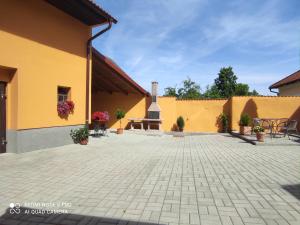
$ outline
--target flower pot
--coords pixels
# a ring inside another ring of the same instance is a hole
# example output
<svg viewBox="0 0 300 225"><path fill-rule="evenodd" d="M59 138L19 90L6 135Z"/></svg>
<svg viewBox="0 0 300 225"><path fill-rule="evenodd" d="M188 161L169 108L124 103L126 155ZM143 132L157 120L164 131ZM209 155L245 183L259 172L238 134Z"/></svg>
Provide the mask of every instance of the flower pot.
<svg viewBox="0 0 300 225"><path fill-rule="evenodd" d="M81 140L80 143L82 145L87 145L88 143L88 139L83 139L85 140Z"/></svg>
<svg viewBox="0 0 300 225"><path fill-rule="evenodd" d="M243 135L251 135L251 126L240 126L240 134Z"/></svg>
<svg viewBox="0 0 300 225"><path fill-rule="evenodd" d="M180 132L178 131L173 133L173 137L184 137L185 136L183 132Z"/></svg>
<svg viewBox="0 0 300 225"><path fill-rule="evenodd" d="M228 133L228 128L227 127L223 127L222 129L222 133Z"/></svg>
<svg viewBox="0 0 300 225"><path fill-rule="evenodd" d="M117 130L117 134L123 134L123 130L125 129L122 128L118 128Z"/></svg>
<svg viewBox="0 0 300 225"><path fill-rule="evenodd" d="M183 132L183 128L178 128L179 132Z"/></svg>
<svg viewBox="0 0 300 225"><path fill-rule="evenodd" d="M256 133L257 141L262 142L264 142L264 138L265 134L261 132L258 132Z"/></svg>

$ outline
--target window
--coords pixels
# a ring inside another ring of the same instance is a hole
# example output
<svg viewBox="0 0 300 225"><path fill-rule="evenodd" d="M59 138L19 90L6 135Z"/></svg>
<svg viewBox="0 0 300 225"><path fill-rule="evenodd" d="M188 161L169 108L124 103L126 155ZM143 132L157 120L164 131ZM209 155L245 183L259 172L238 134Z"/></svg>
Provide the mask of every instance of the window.
<svg viewBox="0 0 300 225"><path fill-rule="evenodd" d="M58 102L64 102L68 100L70 100L70 88L68 87L58 87L58 92L57 90L58 96Z"/></svg>

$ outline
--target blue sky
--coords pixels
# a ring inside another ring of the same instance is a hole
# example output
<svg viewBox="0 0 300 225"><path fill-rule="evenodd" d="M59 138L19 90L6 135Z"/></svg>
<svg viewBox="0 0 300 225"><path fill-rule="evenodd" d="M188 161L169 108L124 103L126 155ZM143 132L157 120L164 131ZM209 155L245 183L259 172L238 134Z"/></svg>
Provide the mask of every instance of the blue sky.
<svg viewBox="0 0 300 225"><path fill-rule="evenodd" d="M160 94L163 94L163 89L168 86L178 85L188 76L199 84L204 91L206 86L213 83L221 67L232 66L239 82L248 83L251 89L255 88L262 94L270 95L268 86L282 78L300 69L300 0L294 0L196 0L120 0L116 1L108 0L97 0L96 2L115 17L119 21L111 30L95 40L93 44L99 51L113 59L116 63L144 88L149 90L151 81L155 80L159 82Z"/></svg>

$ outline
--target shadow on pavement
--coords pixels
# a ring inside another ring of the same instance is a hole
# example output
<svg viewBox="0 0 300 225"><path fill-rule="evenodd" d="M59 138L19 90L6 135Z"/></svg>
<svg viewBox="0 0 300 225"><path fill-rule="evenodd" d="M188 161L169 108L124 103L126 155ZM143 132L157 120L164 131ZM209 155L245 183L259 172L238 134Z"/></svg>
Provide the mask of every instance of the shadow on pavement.
<svg viewBox="0 0 300 225"><path fill-rule="evenodd" d="M282 188L287 191L292 195L298 199L299 201L300 199L300 184L296 184L294 185L282 185Z"/></svg>
<svg viewBox="0 0 300 225"><path fill-rule="evenodd" d="M5 213L0 217L0 225L14 225L18 224L38 225L58 225L56 224L63 225L163 225L163 224L133 221L118 219L109 218L92 216L73 214L66 213L64 214L55 214L50 211L43 211L40 209L29 208L23 207L18 207L20 208L14 207L16 208L7 208Z"/></svg>

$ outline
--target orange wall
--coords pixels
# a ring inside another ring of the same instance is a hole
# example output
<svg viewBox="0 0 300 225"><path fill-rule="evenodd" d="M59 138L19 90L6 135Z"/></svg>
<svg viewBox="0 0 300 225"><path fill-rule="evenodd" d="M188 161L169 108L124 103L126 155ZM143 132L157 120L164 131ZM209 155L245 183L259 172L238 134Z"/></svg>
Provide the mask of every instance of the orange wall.
<svg viewBox="0 0 300 225"><path fill-rule="evenodd" d="M177 100L173 97L159 97L159 105L162 111L163 127L164 130L167 131L173 130L176 125L176 121L179 116L183 117L185 121L185 126L184 130L188 132L215 132L219 130L218 117L223 111L227 113L229 112L229 107L226 100Z"/></svg>
<svg viewBox="0 0 300 225"><path fill-rule="evenodd" d="M251 118L259 117L260 118L286 118L295 119L300 122L300 97L232 97L232 123L231 125L233 130L238 130L239 126L238 124L240 119L241 114L245 113L249 114Z"/></svg>
<svg viewBox="0 0 300 225"><path fill-rule="evenodd" d="M158 97L158 103L160 107L161 111L161 117L163 120L162 125L162 129L165 131L171 131L173 128L175 122L176 124L177 112L176 98L172 97Z"/></svg>
<svg viewBox="0 0 300 225"><path fill-rule="evenodd" d="M86 42L91 34L90 28L79 21L43 1L30 0L26 1L12 0L1 1L0 14L0 66L15 68L18 70L12 78L17 80L17 84L8 93L8 98L17 102L17 109L8 112L8 123L11 128L20 129L83 124L85 120L85 89L86 65ZM57 115L57 86L64 86L71 87L71 93L72 99L75 103L75 109L74 114L69 116L68 120L62 119ZM13 125L10 121L15 121Z"/></svg>
<svg viewBox="0 0 300 225"><path fill-rule="evenodd" d="M119 121L116 120L115 115L116 110L119 108L125 111L126 115L122 122L123 127L128 127L128 118L144 118L146 110L147 100L145 97L139 94L133 94L125 95L121 93L115 93L111 94L104 92L96 92L98 93L93 93L92 98L92 112L99 111L107 111L110 116L109 127L115 128L119 128Z"/></svg>
<svg viewBox="0 0 300 225"><path fill-rule="evenodd" d="M230 110L226 100L177 100L173 97L158 97L158 103L161 109L161 117L163 121L162 128L165 131L169 131L173 130L177 119L179 116L183 116L186 122L185 131L196 132L206 131L207 132L216 132L219 128L217 121L218 116L225 110L226 113ZM126 117L123 121L123 125L128 123L128 118L145 118L148 107L149 107L150 99L139 95L130 94L126 95L118 93L109 94L105 92L100 92L92 95L92 112L97 111L108 111L111 116L111 119L109 123L109 127L116 128L119 126L118 121L113 117L117 108L122 108L126 113Z"/></svg>
<svg viewBox="0 0 300 225"><path fill-rule="evenodd" d="M252 118L256 117L277 118L290 118L300 121L300 97L254 97L249 96L245 97L233 97L228 100L224 99L224 100L177 100L173 97L158 97L158 103L161 109L161 117L163 121L162 127L164 131L169 131L173 130L176 120L179 116L183 116L185 122L185 126L184 130L188 132L215 132L220 131L220 126L218 122L218 118L221 113L226 113L229 117L231 127L235 130L238 130L240 116L243 112L249 114ZM107 110L112 117L109 126L115 128L119 127L114 115L117 108L123 108L127 113L124 122L126 124L128 123L127 118L145 118L147 109L148 109L150 98L146 98L139 95L127 95L114 93L110 94L99 92L95 96L95 93L92 98L92 111L102 111Z"/></svg>
<svg viewBox="0 0 300 225"><path fill-rule="evenodd" d="M185 131L196 132L214 132L221 131L218 122L218 116L223 112L229 116L229 122L233 130L238 130L240 117L242 113L247 113L252 118L258 117L263 118L288 118L300 121L300 97L256 97L247 96L243 97L233 97L227 100L176 100L175 98L163 97L158 98L162 112L163 124L163 129L166 131L170 131L176 122L177 117L182 116L185 120Z"/></svg>
<svg viewBox="0 0 300 225"><path fill-rule="evenodd" d="M185 120L185 126L184 130L194 132L215 132L220 130L219 117L222 112L226 112L228 115L228 108L226 104L227 100L177 100L177 117L182 115Z"/></svg>

